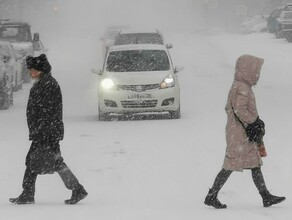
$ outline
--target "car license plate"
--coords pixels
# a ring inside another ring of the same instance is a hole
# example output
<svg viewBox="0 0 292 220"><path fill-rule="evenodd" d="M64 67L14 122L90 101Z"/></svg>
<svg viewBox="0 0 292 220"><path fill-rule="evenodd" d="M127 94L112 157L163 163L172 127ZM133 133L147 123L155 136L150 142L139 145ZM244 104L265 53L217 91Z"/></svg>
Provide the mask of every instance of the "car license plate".
<svg viewBox="0 0 292 220"><path fill-rule="evenodd" d="M151 99L152 97L152 95L150 94L133 94L131 95L130 96L129 94L128 99Z"/></svg>

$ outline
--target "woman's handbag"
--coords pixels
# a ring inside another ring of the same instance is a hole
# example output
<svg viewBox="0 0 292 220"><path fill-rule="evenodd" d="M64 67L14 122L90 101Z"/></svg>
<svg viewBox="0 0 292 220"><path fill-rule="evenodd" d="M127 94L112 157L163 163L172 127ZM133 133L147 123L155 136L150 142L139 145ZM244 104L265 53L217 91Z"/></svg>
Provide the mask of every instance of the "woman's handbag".
<svg viewBox="0 0 292 220"><path fill-rule="evenodd" d="M245 129L248 137L251 142L255 142L259 143L265 134L265 125L263 121L258 117L257 117L256 121L251 124L248 124L248 125Z"/></svg>
<svg viewBox="0 0 292 220"><path fill-rule="evenodd" d="M249 124L245 127L243 123L238 117L235 113L233 107L232 107L235 117L241 124L245 130L250 142L254 142L259 143L261 142L263 137L265 134L265 125L263 121L258 117L257 117L256 121L250 124Z"/></svg>

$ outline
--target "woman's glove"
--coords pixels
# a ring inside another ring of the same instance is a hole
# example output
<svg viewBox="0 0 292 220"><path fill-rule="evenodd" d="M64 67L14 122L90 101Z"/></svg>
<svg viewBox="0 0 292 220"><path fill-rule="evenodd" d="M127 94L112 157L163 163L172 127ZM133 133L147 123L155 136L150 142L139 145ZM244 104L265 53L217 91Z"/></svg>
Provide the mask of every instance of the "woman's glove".
<svg viewBox="0 0 292 220"><path fill-rule="evenodd" d="M263 144L259 144L261 145L258 145L259 152L261 157L266 157L267 155L266 149L264 145Z"/></svg>

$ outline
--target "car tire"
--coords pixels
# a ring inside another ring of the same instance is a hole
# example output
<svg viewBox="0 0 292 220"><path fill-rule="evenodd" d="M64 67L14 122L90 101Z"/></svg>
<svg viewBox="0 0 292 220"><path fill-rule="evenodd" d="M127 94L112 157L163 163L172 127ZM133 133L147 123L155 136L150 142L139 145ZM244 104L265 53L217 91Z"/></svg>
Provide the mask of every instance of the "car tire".
<svg viewBox="0 0 292 220"><path fill-rule="evenodd" d="M109 114L107 113L103 113L103 112L99 110L98 115L99 122L100 121L108 121L109 119Z"/></svg>
<svg viewBox="0 0 292 220"><path fill-rule="evenodd" d="M286 35L286 37L285 37L288 42L291 43L292 43L292 35Z"/></svg>
<svg viewBox="0 0 292 220"><path fill-rule="evenodd" d="M169 111L169 112L171 119L180 119L181 118L180 107L180 105L176 111Z"/></svg>
<svg viewBox="0 0 292 220"><path fill-rule="evenodd" d="M10 93L5 93L4 96L3 102L1 104L0 109L5 110L7 110L11 104L11 95L8 94Z"/></svg>

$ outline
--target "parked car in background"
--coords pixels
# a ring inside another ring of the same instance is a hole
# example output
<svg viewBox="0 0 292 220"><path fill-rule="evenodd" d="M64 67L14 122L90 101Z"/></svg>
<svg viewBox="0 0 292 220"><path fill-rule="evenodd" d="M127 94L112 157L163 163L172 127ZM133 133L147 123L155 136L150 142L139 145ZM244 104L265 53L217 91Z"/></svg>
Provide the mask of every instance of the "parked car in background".
<svg viewBox="0 0 292 220"><path fill-rule="evenodd" d="M126 30L120 31L116 36L114 43L114 45L118 45L137 44L156 44L163 45L165 44L164 39L162 34L157 29L151 30L138 30L128 29ZM166 44L166 48L169 49L173 47L172 44Z"/></svg>
<svg viewBox="0 0 292 220"><path fill-rule="evenodd" d="M0 110L7 109L13 104L13 100L12 81L12 75L10 71L9 72L7 66L4 61L4 57L2 53L2 50L0 50Z"/></svg>
<svg viewBox="0 0 292 220"><path fill-rule="evenodd" d="M279 18L282 11L292 11L292 4L287 4L287 5L274 9L266 19L267 21L267 27L269 32L272 33L276 33L279 27L278 18ZM277 35L276 36L277 38Z"/></svg>
<svg viewBox="0 0 292 220"><path fill-rule="evenodd" d="M35 52L39 54L48 52L47 51L47 49L45 49L40 41L39 35L40 34L36 33L32 36L30 24L23 22L15 22L7 20L2 20L0 24L0 40L8 41L11 42L13 46L17 52L22 58L22 77L25 83L26 82L30 81L30 79L27 68L26 67L25 60L27 56L34 56Z"/></svg>
<svg viewBox="0 0 292 220"><path fill-rule="evenodd" d="M112 114L131 115L136 113L165 112L169 113L171 118L175 119L180 118L180 89L177 74L180 68L174 68L167 48L163 45L147 44L134 44L128 45L113 46L109 48L106 57L103 68L99 73L100 76L98 92L98 98L99 120L108 120Z"/></svg>
<svg viewBox="0 0 292 220"><path fill-rule="evenodd" d="M271 14L267 17L266 21L267 19L267 23L268 31L271 33L275 33L277 31L278 21L277 23L277 18L279 18L280 14L283 9L282 7L278 8L277 8L271 12Z"/></svg>
<svg viewBox="0 0 292 220"><path fill-rule="evenodd" d="M12 76L11 82L12 84L13 91L17 91L20 89L22 89L23 80L22 79L22 63L21 56L17 54L14 48L10 42L6 41L0 41L0 49L2 52L4 62Z"/></svg>
<svg viewBox="0 0 292 220"><path fill-rule="evenodd" d="M275 34L277 38L283 37L287 39L290 43L292 40L292 11L282 11L279 18L277 19L278 23L278 27L276 32Z"/></svg>

